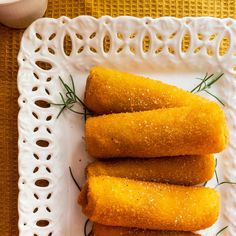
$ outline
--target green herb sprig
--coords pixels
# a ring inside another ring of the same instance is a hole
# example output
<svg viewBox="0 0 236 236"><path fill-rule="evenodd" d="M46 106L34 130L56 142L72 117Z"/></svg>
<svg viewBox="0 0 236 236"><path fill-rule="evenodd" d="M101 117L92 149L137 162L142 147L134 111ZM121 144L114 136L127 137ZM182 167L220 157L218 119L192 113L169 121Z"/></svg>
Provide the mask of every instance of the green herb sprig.
<svg viewBox="0 0 236 236"><path fill-rule="evenodd" d="M224 184L236 185L236 182L226 181L221 181L223 182L219 182L215 187L215 188Z"/></svg>
<svg viewBox="0 0 236 236"><path fill-rule="evenodd" d="M215 186L216 189L219 185L220 186L226 184L236 185L236 182L228 181L224 181L220 182L219 177L217 171L217 166L218 162L217 164L218 160L216 158L215 161L215 168L214 172L217 183ZM206 187L205 186L207 185L208 181L207 181L205 182L204 182L202 186Z"/></svg>
<svg viewBox="0 0 236 236"><path fill-rule="evenodd" d="M87 228L88 224L90 221L91 220L87 219L84 225L84 236L91 236L92 234L92 229L87 235Z"/></svg>
<svg viewBox="0 0 236 236"><path fill-rule="evenodd" d="M217 163L218 165L217 161L218 161L216 157L215 160L215 171L214 171L217 183L218 184L219 184L219 180L217 170Z"/></svg>
<svg viewBox="0 0 236 236"><path fill-rule="evenodd" d="M225 226L225 227L219 230L216 234L216 236L220 235L220 234L228 228L228 226Z"/></svg>
<svg viewBox="0 0 236 236"><path fill-rule="evenodd" d="M81 191L81 188L77 181L76 181L71 169L71 167L69 167L69 171L72 178L76 186L78 187L79 191Z"/></svg>
<svg viewBox="0 0 236 236"><path fill-rule="evenodd" d="M62 85L64 90L65 90L65 94L64 95L60 92L59 92L61 99L61 103L52 103L50 104L55 105L61 107L61 108L57 116L58 119L59 117L65 109L67 109L72 112L81 115L83 115L85 120L86 120L87 116L92 114L81 99L76 95L75 86L74 81L72 76L70 74L71 84L72 85L69 85L63 81L63 80L59 75L59 79ZM83 112L80 112L73 109L73 106L78 103L83 107Z"/></svg>
<svg viewBox="0 0 236 236"><path fill-rule="evenodd" d="M206 73L204 77L205 78L195 78L201 81L201 82L189 92L193 93L204 92L208 94L214 98L224 106L225 105L223 101L211 92L209 90L213 84L214 84L225 74L223 73L222 73L218 75L212 74L208 75L208 73Z"/></svg>
<svg viewBox="0 0 236 236"><path fill-rule="evenodd" d="M221 185L225 184L229 184L236 185L236 182L228 181L224 181L220 182L219 179L218 174L216 169L217 167L217 159L215 159L215 172L214 170L215 176L217 183L215 187L215 188Z"/></svg>
<svg viewBox="0 0 236 236"><path fill-rule="evenodd" d="M217 170L217 161L218 161L216 157L215 160L215 168L214 173L216 178L217 184L219 184L219 180ZM205 187L207 185L208 181L204 182L203 186Z"/></svg>
<svg viewBox="0 0 236 236"><path fill-rule="evenodd" d="M92 229L87 235L87 228L89 221L89 220L88 218L85 222L84 227L84 236L91 236L92 234ZM78 188L81 193L81 188L78 183L75 179L75 178L72 172L71 167L69 167L69 171L72 178L75 184Z"/></svg>

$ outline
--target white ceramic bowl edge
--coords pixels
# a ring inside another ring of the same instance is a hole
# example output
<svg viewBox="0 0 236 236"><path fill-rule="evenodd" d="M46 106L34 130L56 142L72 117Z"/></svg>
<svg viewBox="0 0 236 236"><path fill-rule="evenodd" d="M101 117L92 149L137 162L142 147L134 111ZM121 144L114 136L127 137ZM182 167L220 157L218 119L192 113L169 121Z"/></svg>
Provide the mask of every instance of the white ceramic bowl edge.
<svg viewBox="0 0 236 236"><path fill-rule="evenodd" d="M48 0L0 0L0 23L1 23L7 26L15 28L24 28L28 26L35 20L43 16L47 8Z"/></svg>

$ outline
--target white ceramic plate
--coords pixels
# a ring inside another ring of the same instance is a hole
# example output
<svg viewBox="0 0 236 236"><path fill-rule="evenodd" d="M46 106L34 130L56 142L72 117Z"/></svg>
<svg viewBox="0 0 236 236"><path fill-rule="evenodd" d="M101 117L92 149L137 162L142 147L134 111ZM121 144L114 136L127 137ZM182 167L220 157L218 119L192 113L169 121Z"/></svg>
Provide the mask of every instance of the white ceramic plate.
<svg viewBox="0 0 236 236"><path fill-rule="evenodd" d="M67 111L58 119L55 119L59 111L58 107L52 106L44 108L36 101L56 102L60 101L59 93L62 89L58 76L69 82L69 75L73 75L78 96L83 97L85 83L89 68L94 65L101 65L129 72L146 75L183 88L189 90L199 82L193 78L203 76L206 72L213 73L224 72L224 77L214 87L219 97L224 100L226 114L230 131L230 145L220 156L220 166L219 171L221 180L236 180L236 153L235 148L236 122L236 85L235 80L236 70L236 23L233 19L199 18L187 18L179 19L167 17L157 19L145 18L123 17L113 18L105 16L99 19L86 16L81 16L74 19L63 17L56 19L45 18L35 21L24 33L18 58L19 65L18 86L20 94L19 101L20 110L18 119L19 135L19 204L19 225L20 235L25 236L31 235L48 236L52 235L61 236L69 235L74 236L80 236L84 235L83 229L86 218L81 214L81 209L77 204L78 191L69 174L70 165L75 177L81 186L84 182L84 169L88 161L91 161L86 152L83 138L84 122L82 117ZM236 190L235 186L227 185L218 188L221 192L222 202L221 216L216 225L204 231L205 235L214 236L219 229L229 225L227 230L222 235L236 236ZM223 38L228 38L229 44L226 54L220 53ZM65 53L63 45L69 42L68 36L71 40L72 46L71 54ZM51 69L45 70L36 65L39 61L51 64ZM191 38L187 50L182 50L182 43L187 37ZM150 41L148 50L144 50L142 45L146 35ZM105 51L103 45L105 40L110 41L110 49ZM43 180L39 185L37 180Z"/></svg>

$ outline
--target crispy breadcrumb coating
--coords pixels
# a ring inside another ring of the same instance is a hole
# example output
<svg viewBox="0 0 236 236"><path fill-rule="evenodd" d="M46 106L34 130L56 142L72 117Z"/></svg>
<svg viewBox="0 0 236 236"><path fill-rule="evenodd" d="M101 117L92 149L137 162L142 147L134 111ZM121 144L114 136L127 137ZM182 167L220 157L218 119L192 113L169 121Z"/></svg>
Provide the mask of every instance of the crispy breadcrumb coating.
<svg viewBox="0 0 236 236"><path fill-rule="evenodd" d="M157 158L145 159L121 159L101 161L96 161L88 165L86 169L86 174L87 178L94 176L99 176L101 175L117 177L146 181L158 182L174 184L185 185L196 185L210 180L213 176L215 168L215 160L213 155L194 155L192 156L186 156Z"/></svg>
<svg viewBox="0 0 236 236"><path fill-rule="evenodd" d="M97 176L89 178L79 197L79 202L82 206L84 214L92 221L104 225L128 227L135 227L144 229L186 231L194 231L207 228L213 224L218 218L220 201L218 192L214 189L204 187L182 186L157 183L145 182L120 178L104 176Z"/></svg>
<svg viewBox="0 0 236 236"><path fill-rule="evenodd" d="M85 95L85 104L90 110L98 114L103 114L124 112L128 112L150 110L164 108L187 106L194 103L202 103L208 100L196 95L192 94L189 92L171 85L166 84L159 81L135 75L117 71L101 67L93 67L91 70L87 80Z"/></svg>
<svg viewBox="0 0 236 236"><path fill-rule="evenodd" d="M156 157L167 156L190 155L200 155L220 152L225 148L228 140L228 134L224 112L216 103L209 102L198 106L193 106L177 108L160 109L156 110L140 112L112 114L88 118L86 122L85 131L85 138L87 151L91 156L99 158L120 157Z"/></svg>

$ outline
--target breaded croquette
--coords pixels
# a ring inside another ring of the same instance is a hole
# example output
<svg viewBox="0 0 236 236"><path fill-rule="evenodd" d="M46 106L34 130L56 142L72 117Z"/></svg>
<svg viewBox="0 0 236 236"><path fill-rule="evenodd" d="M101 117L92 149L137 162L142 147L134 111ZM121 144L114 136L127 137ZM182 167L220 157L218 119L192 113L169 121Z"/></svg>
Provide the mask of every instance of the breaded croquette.
<svg viewBox="0 0 236 236"><path fill-rule="evenodd" d="M159 230L194 231L206 228L212 225L217 219L219 212L219 206L220 202L218 192L214 189L204 187L182 186L138 181L122 178L103 176L97 176L89 178L79 197L79 204L81 204L84 214L92 221L104 225L128 227L134 227L146 229Z"/></svg>
<svg viewBox="0 0 236 236"><path fill-rule="evenodd" d="M139 76L113 70L101 67L93 67L91 70L87 80L85 95L85 103L88 108L95 113L102 114L126 112L141 111L163 108L168 108L186 106L197 103L200 104L208 100L189 92L171 85L166 84L159 81Z"/></svg>
<svg viewBox="0 0 236 236"><path fill-rule="evenodd" d="M215 167L215 161L213 155L194 155L192 156L164 157L165 158L137 159L132 158L126 159L121 159L100 161L96 161L88 165L86 169L86 174L87 178L94 176L98 176L102 175L109 176L126 178L144 181L148 181L166 183L184 185L196 185L207 181L211 179L214 173Z"/></svg>
<svg viewBox="0 0 236 236"><path fill-rule="evenodd" d="M87 151L91 156L99 158L122 157L140 157L144 158L151 157L188 155L200 155L220 152L225 148L228 140L228 134L224 112L215 102L209 102L198 106L194 106L175 108L162 109L140 112L112 114L88 118L86 122L85 133L85 138Z"/></svg>

